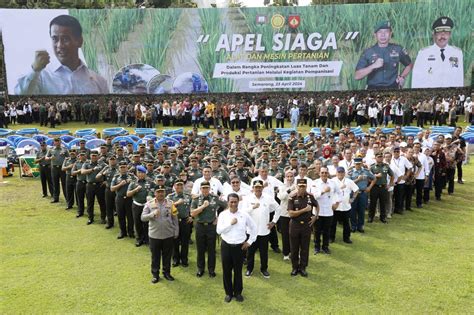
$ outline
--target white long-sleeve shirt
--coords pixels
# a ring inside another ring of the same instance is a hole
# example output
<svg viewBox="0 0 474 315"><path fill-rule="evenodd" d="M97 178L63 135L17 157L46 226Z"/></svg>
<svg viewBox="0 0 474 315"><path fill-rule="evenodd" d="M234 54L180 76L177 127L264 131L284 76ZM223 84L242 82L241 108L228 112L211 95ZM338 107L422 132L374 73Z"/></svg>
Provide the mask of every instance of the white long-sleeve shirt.
<svg viewBox="0 0 474 315"><path fill-rule="evenodd" d="M428 177L430 173L430 169L427 157L425 154L420 152L419 154L418 152L418 159L420 162L422 166L421 165L421 170L416 178L418 180L426 179L425 178L425 176Z"/></svg>
<svg viewBox="0 0 474 315"><path fill-rule="evenodd" d="M333 211L332 207L334 203L340 202L340 190L337 184L332 179L328 179L325 183L321 178L314 180L311 188L311 192L315 198L318 202L319 208L319 216L328 217L333 215ZM322 192L327 187L331 188L329 192Z"/></svg>
<svg viewBox="0 0 474 315"><path fill-rule="evenodd" d="M51 95L78 94L108 94L109 90L107 82L103 77L91 70L81 61L80 65L76 70L72 71L66 66L60 64L53 65L49 65L43 70L36 72L32 70L25 75L19 78L18 82L15 88L15 94L20 95L42 94Z"/></svg>
<svg viewBox="0 0 474 315"><path fill-rule="evenodd" d="M289 197L288 190L292 191L296 189L296 185L295 184L296 182L289 184L285 182L284 185L279 188L279 191L277 195L278 199L280 199L280 216L283 217L289 218L288 209L288 205Z"/></svg>
<svg viewBox="0 0 474 315"><path fill-rule="evenodd" d="M275 199L264 194L262 194L260 198L257 198L254 193L244 197L242 209L246 210L255 223L257 227L257 236L267 236L270 232L267 225L270 223L270 213L275 212L272 222L276 224L280 216L280 208L278 204ZM259 204L257 208L254 209L254 205Z"/></svg>
<svg viewBox="0 0 474 315"><path fill-rule="evenodd" d="M356 193L359 189L359 187L349 178L344 178L340 181L337 177L332 180L338 185L339 191L339 195L340 203L337 209L339 211L348 211L351 209L351 205L350 201L351 193Z"/></svg>
<svg viewBox="0 0 474 315"><path fill-rule="evenodd" d="M223 192L223 187L221 183L217 178L212 177L209 181L210 185L210 191L211 193L216 195L224 193ZM204 177L202 177L198 179L193 183L193 187L191 193L194 195L199 195L200 193L200 186L203 181L205 181Z"/></svg>
<svg viewBox="0 0 474 315"><path fill-rule="evenodd" d="M257 227L255 223L248 213L244 211L239 210L233 213L228 209L219 214L217 223L216 232L221 235L222 239L229 244L241 244L245 242L247 237L247 233L249 234L248 243L251 244L256 240L257 234ZM232 226L231 221L236 218L238 222L233 225Z"/></svg>
<svg viewBox="0 0 474 315"><path fill-rule="evenodd" d="M267 186L263 189L263 193L274 198L274 195L275 187L281 187L284 183L274 177L275 176L268 175L266 179L263 179L260 175L258 176L253 178L251 182L251 188L253 185L254 181L259 180L263 181L265 185L267 182Z"/></svg>
<svg viewBox="0 0 474 315"><path fill-rule="evenodd" d="M411 162L403 156L400 156L398 159L394 158L392 158L393 163L394 163L401 172L403 174L405 174L407 169L411 169L413 166ZM405 182L405 180L401 180L400 179L399 184L404 184Z"/></svg>

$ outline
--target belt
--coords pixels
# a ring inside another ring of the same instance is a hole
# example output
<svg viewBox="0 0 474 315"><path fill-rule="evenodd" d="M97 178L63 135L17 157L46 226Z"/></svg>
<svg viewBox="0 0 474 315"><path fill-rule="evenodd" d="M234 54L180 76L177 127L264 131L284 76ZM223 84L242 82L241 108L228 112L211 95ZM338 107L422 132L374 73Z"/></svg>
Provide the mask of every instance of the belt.
<svg viewBox="0 0 474 315"><path fill-rule="evenodd" d="M87 184L94 185L99 185L103 183L99 182L87 182Z"/></svg>
<svg viewBox="0 0 474 315"><path fill-rule="evenodd" d="M62 166L57 165L53 165L53 167L54 167L58 168Z"/></svg>
<svg viewBox="0 0 474 315"><path fill-rule="evenodd" d="M206 226L213 225L213 222L197 222L198 224Z"/></svg>
<svg viewBox="0 0 474 315"><path fill-rule="evenodd" d="M301 224L309 223L303 220L301 220L292 219L290 220L294 223Z"/></svg>
<svg viewBox="0 0 474 315"><path fill-rule="evenodd" d="M223 240L222 239L222 243L223 243L230 247L241 247L242 245L242 243L238 244L232 244L228 243Z"/></svg>
<svg viewBox="0 0 474 315"><path fill-rule="evenodd" d="M70 175L69 177L71 178L75 178L75 176Z"/></svg>
<svg viewBox="0 0 474 315"><path fill-rule="evenodd" d="M388 185L384 184L380 185L376 184L375 186L380 188L384 188Z"/></svg>
<svg viewBox="0 0 474 315"><path fill-rule="evenodd" d="M86 184L87 182L82 180L80 181L79 182L79 183Z"/></svg>
<svg viewBox="0 0 474 315"><path fill-rule="evenodd" d="M184 221L188 219L190 217L187 217L183 218L179 218L180 221Z"/></svg>
<svg viewBox="0 0 474 315"><path fill-rule="evenodd" d="M134 200L133 203L134 204L138 206L143 206L146 204L143 204L139 203Z"/></svg>

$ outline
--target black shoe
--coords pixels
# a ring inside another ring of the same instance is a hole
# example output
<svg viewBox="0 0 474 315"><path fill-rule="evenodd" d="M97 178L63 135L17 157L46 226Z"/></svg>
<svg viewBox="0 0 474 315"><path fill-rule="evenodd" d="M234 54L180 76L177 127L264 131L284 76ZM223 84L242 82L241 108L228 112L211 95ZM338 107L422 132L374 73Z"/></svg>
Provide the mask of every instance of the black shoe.
<svg viewBox="0 0 474 315"><path fill-rule="evenodd" d="M113 225L107 224L105 227L105 229L109 229L113 228Z"/></svg>
<svg viewBox="0 0 474 315"><path fill-rule="evenodd" d="M330 249L323 249L323 253L328 255L332 253L331 252Z"/></svg>
<svg viewBox="0 0 474 315"><path fill-rule="evenodd" d="M463 184L465 183L461 180L458 180L458 184Z"/></svg>
<svg viewBox="0 0 474 315"><path fill-rule="evenodd" d="M69 206L65 208L65 210L69 210L73 208L72 206Z"/></svg>
<svg viewBox="0 0 474 315"><path fill-rule="evenodd" d="M351 233L355 233L357 230L354 228L352 228L351 231Z"/></svg>
<svg viewBox="0 0 474 315"><path fill-rule="evenodd" d="M93 224L94 220L90 219L89 219L87 223L87 225Z"/></svg>
<svg viewBox="0 0 474 315"><path fill-rule="evenodd" d="M216 273L213 271L209 271L209 277L212 278L216 277Z"/></svg>
<svg viewBox="0 0 474 315"><path fill-rule="evenodd" d="M270 278L270 275L268 271L264 270L265 271L261 271L262 276L267 279Z"/></svg>
<svg viewBox="0 0 474 315"><path fill-rule="evenodd" d="M247 265L247 259L245 256L243 260L243 265Z"/></svg>
<svg viewBox="0 0 474 315"><path fill-rule="evenodd" d="M315 249L314 251L314 255L316 255L320 253L322 251L319 249Z"/></svg>
<svg viewBox="0 0 474 315"><path fill-rule="evenodd" d="M181 263L181 266L183 267L187 267L190 265L187 263Z"/></svg>
<svg viewBox="0 0 474 315"><path fill-rule="evenodd" d="M308 274L305 269L302 269L298 272L302 275L300 276L307 277L308 277Z"/></svg>
<svg viewBox="0 0 474 315"><path fill-rule="evenodd" d="M117 237L117 239L121 239L125 238L126 235L122 234L119 234Z"/></svg>
<svg viewBox="0 0 474 315"><path fill-rule="evenodd" d="M176 261L171 264L173 265L171 266L176 267L180 265L180 263Z"/></svg>
<svg viewBox="0 0 474 315"><path fill-rule="evenodd" d="M139 247L143 245L145 243L142 241L137 241L135 244L136 247Z"/></svg>
<svg viewBox="0 0 474 315"><path fill-rule="evenodd" d="M151 283L154 284L158 283L160 281L160 277L158 276L153 278L152 277Z"/></svg>
<svg viewBox="0 0 474 315"><path fill-rule="evenodd" d="M330 243L334 243L335 242L335 238L330 238Z"/></svg>
<svg viewBox="0 0 474 315"><path fill-rule="evenodd" d="M189 241L190 246L191 245L195 243L194 242L191 238Z"/></svg>
<svg viewBox="0 0 474 315"><path fill-rule="evenodd" d="M281 249L278 247L272 248L273 250L273 252L277 253L281 253Z"/></svg>
<svg viewBox="0 0 474 315"><path fill-rule="evenodd" d="M205 271L198 271L196 274L196 276L200 278L201 277L203 276L204 272Z"/></svg>
<svg viewBox="0 0 474 315"><path fill-rule="evenodd" d="M368 221L368 223L373 223L373 218L369 218Z"/></svg>
<svg viewBox="0 0 474 315"><path fill-rule="evenodd" d="M106 224L106 220L102 219L101 218L100 224Z"/></svg>
<svg viewBox="0 0 474 315"><path fill-rule="evenodd" d="M60 201L58 200L51 200L51 203L57 203Z"/></svg>
<svg viewBox="0 0 474 315"><path fill-rule="evenodd" d="M173 281L175 280L173 276L170 276L172 275L168 273L164 273L163 275L165 279L169 281Z"/></svg>
<svg viewBox="0 0 474 315"><path fill-rule="evenodd" d="M387 222L385 219L379 221L384 224L388 224L388 220Z"/></svg>
<svg viewBox="0 0 474 315"><path fill-rule="evenodd" d="M129 236L129 238L135 238L135 237L134 233L130 233Z"/></svg>
<svg viewBox="0 0 474 315"><path fill-rule="evenodd" d="M345 240L344 239L344 243L350 244L354 243L349 239Z"/></svg>
<svg viewBox="0 0 474 315"><path fill-rule="evenodd" d="M83 216L85 214L76 214L76 218L79 218Z"/></svg>
<svg viewBox="0 0 474 315"><path fill-rule="evenodd" d="M42 198L44 198L48 197L48 195L42 195Z"/></svg>
<svg viewBox="0 0 474 315"><path fill-rule="evenodd" d="M291 273L291 275L292 277L297 276L298 272L298 270L297 269L293 269Z"/></svg>
<svg viewBox="0 0 474 315"><path fill-rule="evenodd" d="M245 278L246 276L247 278L251 277L253 272L248 270L247 270L245 274Z"/></svg>
<svg viewBox="0 0 474 315"><path fill-rule="evenodd" d="M361 228L357 230L359 233L365 233L365 230L362 228Z"/></svg>
<svg viewBox="0 0 474 315"><path fill-rule="evenodd" d="M415 206L420 209L420 208L424 208L422 207L424 206L420 205Z"/></svg>
<svg viewBox="0 0 474 315"><path fill-rule="evenodd" d="M406 208L406 211L412 211L414 210L410 207L411 208Z"/></svg>
<svg viewBox="0 0 474 315"><path fill-rule="evenodd" d="M240 294L239 294L235 296L235 300L238 302L242 302L244 301L244 297Z"/></svg>
<svg viewBox="0 0 474 315"><path fill-rule="evenodd" d="M226 295L224 301L227 303L231 302L232 298L232 296L228 295Z"/></svg>

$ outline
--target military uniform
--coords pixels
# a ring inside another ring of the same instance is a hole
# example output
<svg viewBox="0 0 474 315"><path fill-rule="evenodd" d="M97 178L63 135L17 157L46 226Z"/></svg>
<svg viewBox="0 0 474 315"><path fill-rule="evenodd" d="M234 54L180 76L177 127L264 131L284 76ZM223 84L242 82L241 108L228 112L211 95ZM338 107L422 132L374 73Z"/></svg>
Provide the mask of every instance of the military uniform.
<svg viewBox="0 0 474 315"><path fill-rule="evenodd" d="M83 215L85 210L84 201L86 193L86 175L81 174L80 169L81 171L82 167L86 162L87 161L81 162L83 161L77 160L75 164L71 170L71 172L78 172L76 176L76 185L75 190L77 205L77 217L79 217Z"/></svg>
<svg viewBox="0 0 474 315"><path fill-rule="evenodd" d="M202 173L202 171L198 168L190 168L187 173L188 175L188 179L193 182L195 182L195 181L203 176Z"/></svg>
<svg viewBox="0 0 474 315"><path fill-rule="evenodd" d="M173 259L174 264L179 264L188 265L188 260L189 242L192 222L187 222L190 217L190 208L192 200L191 195L184 192L179 194L175 192L175 193L170 194L167 198L174 202L176 202L181 199L183 200L183 203L176 206L178 212L179 230L179 236L174 240L174 244Z"/></svg>
<svg viewBox="0 0 474 315"><path fill-rule="evenodd" d="M305 212L295 217L291 217L289 229L290 245L292 266L293 270L305 271L309 260L309 248L312 228L310 225L312 215L312 211ZM289 198L288 203L288 211L293 210L301 210L305 208L309 205L316 207L318 206L317 202L312 195L305 192L302 196L298 195ZM297 183L304 183L306 186L306 180L300 178Z"/></svg>
<svg viewBox="0 0 474 315"><path fill-rule="evenodd" d="M135 229L136 245L140 246L145 243L146 245L148 242L148 234L145 232L148 231L148 223L141 220L141 215L148 196L152 196L155 187L155 183L146 178L142 180L137 178L137 179L129 184L128 188L128 192L134 190L139 186L143 187L133 195L132 210L133 218Z"/></svg>
<svg viewBox="0 0 474 315"><path fill-rule="evenodd" d="M99 161L95 162L88 161L82 165L82 169L85 170L93 169L93 173L86 174L86 188L87 210L89 220L88 224L91 224L94 220L94 204L96 197L99 204L100 210L101 223L105 224L106 215L105 198L105 186L102 180L97 180L96 178L97 174L107 165L104 163Z"/></svg>
<svg viewBox="0 0 474 315"><path fill-rule="evenodd" d="M230 178L228 174L225 170L218 168L220 169L212 170L212 177L213 177L217 178L223 185L226 182L230 182Z"/></svg>
<svg viewBox="0 0 474 315"><path fill-rule="evenodd" d="M107 222L107 227L109 228L114 226L114 214L116 210L115 203L115 192L111 192L112 181L114 177L118 174L118 170L116 166L112 167L113 166L107 165L101 172L104 178L106 184L105 193L106 212Z"/></svg>
<svg viewBox="0 0 474 315"><path fill-rule="evenodd" d="M205 266L205 253L208 252L208 270L210 274L213 274L215 270L216 256L216 226L214 222L219 212L223 210L227 207L227 203L220 200L216 195L209 195L205 197L202 195L192 201L191 210L193 210L201 206L207 200L209 204L200 214L196 216L196 226L195 224L196 232L197 256L197 262L198 274L204 272Z"/></svg>
<svg viewBox="0 0 474 315"><path fill-rule="evenodd" d="M66 195L67 209L69 209L73 207L75 199L75 190L77 178L76 176L72 175L72 168L70 168L65 171L66 179ZM69 157L64 160L62 167L64 168L72 166L77 160L75 156L73 157Z"/></svg>
<svg viewBox="0 0 474 315"><path fill-rule="evenodd" d="M249 170L242 168L236 168L235 171L236 175L238 176L241 181L248 185L250 185L250 182L253 176Z"/></svg>
<svg viewBox="0 0 474 315"><path fill-rule="evenodd" d="M130 182L134 180L134 177L127 173L123 175L119 173L114 176L111 183L111 187L119 184L122 180L129 181L126 184L118 188L115 192L115 205L117 212L118 221L120 229L120 233L118 238L122 238L128 235L131 237L134 237L134 226L132 210L132 197L127 197L127 193L128 187Z"/></svg>
<svg viewBox="0 0 474 315"><path fill-rule="evenodd" d="M370 170L374 175L381 174L383 175L376 179L375 185L373 187L370 192L369 222L372 222L374 218L377 204L378 200L380 203L380 218L381 222L386 223L386 207L388 195L387 182L387 175L393 178L394 174L389 165L385 163L378 163L371 166Z"/></svg>
<svg viewBox="0 0 474 315"><path fill-rule="evenodd" d="M50 195L53 196L54 189L52 184L51 175L51 163L47 161L44 159L46 156L48 152L49 151L45 148L44 150L40 150L36 155L36 160L39 167L41 183L42 187L42 194L44 198L48 195L48 190L49 188Z"/></svg>
<svg viewBox="0 0 474 315"><path fill-rule="evenodd" d="M362 179L356 182L356 183L359 188L359 193L355 199L352 203L351 212L351 228L354 233L357 229L359 232L363 231L365 219L365 211L367 207L368 202L368 198L367 189L374 178L375 178L372 172L367 169L362 167L359 171L355 168L351 168L348 172L348 176L351 180L356 181L359 176L362 176Z"/></svg>
<svg viewBox="0 0 474 315"><path fill-rule="evenodd" d="M51 175L53 190L53 202L59 202L59 194L62 187L64 198L67 199L65 188L66 184L66 174L61 169L63 163L65 158L69 156L67 148L62 147L53 147L48 150L46 157L51 158Z"/></svg>

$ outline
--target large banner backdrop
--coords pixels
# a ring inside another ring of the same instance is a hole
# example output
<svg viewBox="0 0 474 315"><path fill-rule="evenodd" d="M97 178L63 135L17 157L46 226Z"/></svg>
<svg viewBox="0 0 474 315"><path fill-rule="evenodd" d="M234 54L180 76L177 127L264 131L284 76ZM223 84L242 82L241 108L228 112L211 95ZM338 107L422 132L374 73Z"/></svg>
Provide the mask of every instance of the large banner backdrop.
<svg viewBox="0 0 474 315"><path fill-rule="evenodd" d="M334 5L302 7L205 9L26 10L0 10L0 24L4 43L8 90L9 95L68 94L139 94L259 92L278 91L315 91L455 87L470 86L473 63L473 38L472 0L454 0L450 1L426 1L414 3ZM438 32L433 32L433 26L438 27Z"/></svg>

